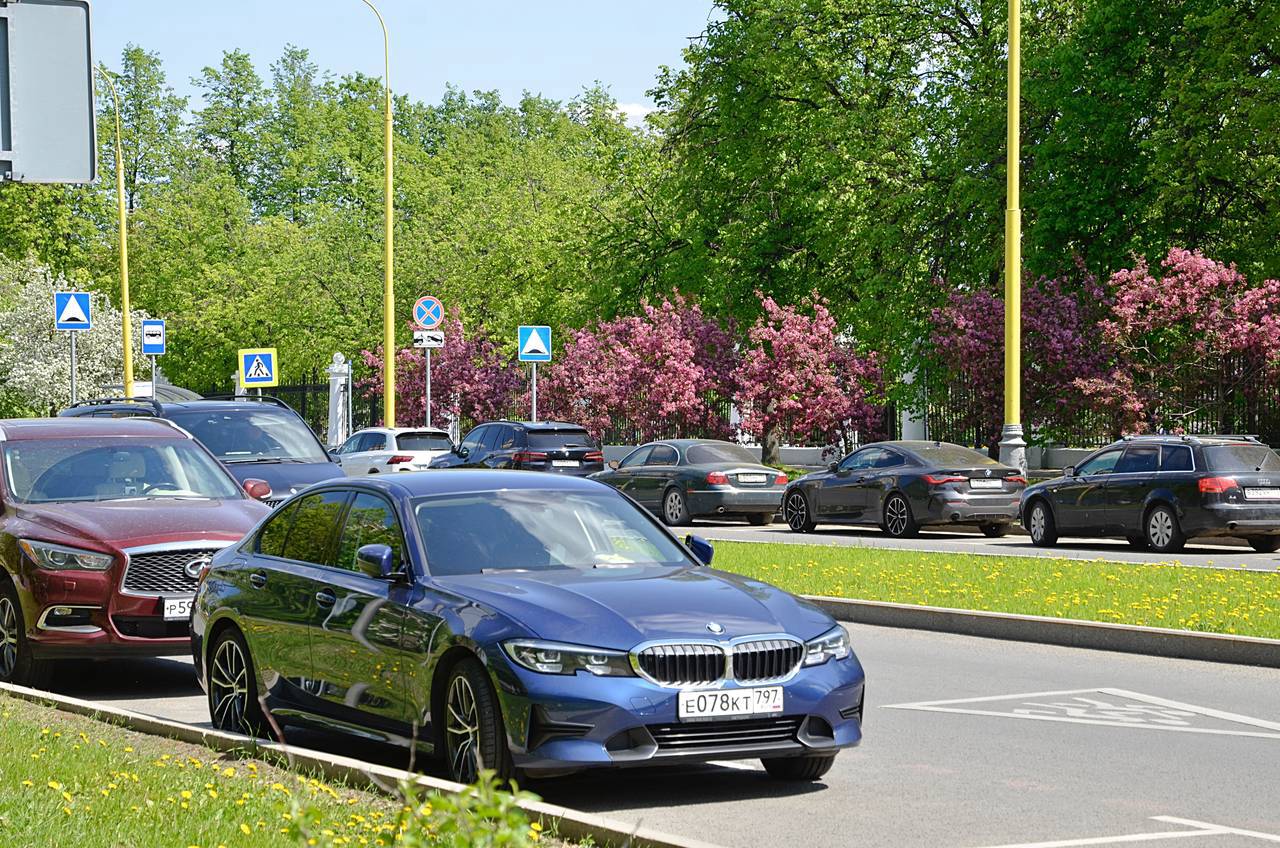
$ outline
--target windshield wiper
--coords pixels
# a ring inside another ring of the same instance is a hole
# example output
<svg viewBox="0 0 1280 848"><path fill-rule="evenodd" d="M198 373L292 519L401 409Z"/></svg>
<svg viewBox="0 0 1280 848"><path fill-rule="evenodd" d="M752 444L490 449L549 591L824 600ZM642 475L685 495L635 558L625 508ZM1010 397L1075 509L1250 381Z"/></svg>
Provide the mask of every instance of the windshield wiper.
<svg viewBox="0 0 1280 848"><path fill-rule="evenodd" d="M268 463L275 464L287 463L308 464L308 460L289 457L249 457L247 458L230 458L221 460L227 464L243 464L260 463L264 464Z"/></svg>

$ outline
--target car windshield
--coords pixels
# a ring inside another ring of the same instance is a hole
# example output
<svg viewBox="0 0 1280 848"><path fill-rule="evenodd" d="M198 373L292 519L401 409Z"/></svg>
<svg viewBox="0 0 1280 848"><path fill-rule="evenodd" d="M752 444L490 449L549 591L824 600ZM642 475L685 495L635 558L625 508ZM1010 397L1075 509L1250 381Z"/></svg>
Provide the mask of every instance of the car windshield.
<svg viewBox="0 0 1280 848"><path fill-rule="evenodd" d="M987 455L975 450L956 445L941 444L918 447L912 446L911 450L921 458L926 465L949 467L996 467L1002 464Z"/></svg>
<svg viewBox="0 0 1280 848"><path fill-rule="evenodd" d="M594 442L585 430L556 430L552 431L538 430L530 430L528 434L529 448L542 450L584 447L595 447Z"/></svg>
<svg viewBox="0 0 1280 848"><path fill-rule="evenodd" d="M415 515L425 545L429 572L437 576L558 569L592 569L644 564L692 565L683 549L635 506L613 492L576 492L532 490L507 490L427 497L415 502Z"/></svg>
<svg viewBox="0 0 1280 848"><path fill-rule="evenodd" d="M147 443L135 438L15 441L4 445L4 470L10 492L17 501L31 503L149 499L239 499L245 496L233 479L201 448L189 440L169 439Z"/></svg>
<svg viewBox="0 0 1280 848"><path fill-rule="evenodd" d="M1280 455L1265 445L1259 444L1231 444L1204 447L1204 453L1209 468L1216 472L1280 472Z"/></svg>
<svg viewBox="0 0 1280 848"><path fill-rule="evenodd" d="M453 446L447 435L427 432L416 432L412 433L403 433L397 436L397 445L400 450L417 451L450 451Z"/></svg>
<svg viewBox="0 0 1280 848"><path fill-rule="evenodd" d="M704 443L691 446L686 451L686 460L690 464L745 463L755 465L761 464L760 456L741 446L727 443Z"/></svg>
<svg viewBox="0 0 1280 848"><path fill-rule="evenodd" d="M327 462L328 458L306 424L295 414L287 410L270 408L258 409L206 409L174 411L169 417L193 435L219 459L227 463L248 462Z"/></svg>

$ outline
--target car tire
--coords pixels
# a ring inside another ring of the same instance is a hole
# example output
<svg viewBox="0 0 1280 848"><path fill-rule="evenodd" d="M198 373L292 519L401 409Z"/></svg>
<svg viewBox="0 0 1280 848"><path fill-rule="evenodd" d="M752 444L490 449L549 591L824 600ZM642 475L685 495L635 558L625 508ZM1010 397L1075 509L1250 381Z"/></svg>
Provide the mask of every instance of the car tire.
<svg viewBox="0 0 1280 848"><path fill-rule="evenodd" d="M670 488L663 494L662 507L662 520L669 526L684 526L689 524L691 519L684 494L678 488Z"/></svg>
<svg viewBox="0 0 1280 848"><path fill-rule="evenodd" d="M1006 536L1010 530L1009 524L991 523L985 523L978 526L983 536L990 538L1000 538Z"/></svg>
<svg viewBox="0 0 1280 848"><path fill-rule="evenodd" d="M784 497L783 517L790 530L797 533L810 533L817 527L806 496L802 489L796 488L786 493Z"/></svg>
<svg viewBox="0 0 1280 848"><path fill-rule="evenodd" d="M446 683L443 721L445 766L450 778L461 783L475 783L480 770L492 770L501 782L509 781L515 773L505 734L505 729L499 703L484 668L476 659L467 658L453 666Z"/></svg>
<svg viewBox="0 0 1280 848"><path fill-rule="evenodd" d="M206 685L211 722L217 730L260 738L267 738L269 725L260 701L256 675L250 651L241 633L233 627L220 631L209 651L205 667Z"/></svg>
<svg viewBox="0 0 1280 848"><path fill-rule="evenodd" d="M1051 511L1046 502L1041 499L1036 499L1027 514L1026 528L1034 545L1041 547L1052 547L1058 542L1058 536L1055 520Z"/></svg>
<svg viewBox="0 0 1280 848"><path fill-rule="evenodd" d="M1248 538L1249 545L1257 552L1262 553L1274 553L1280 549L1280 536L1270 535L1272 536L1253 536Z"/></svg>
<svg viewBox="0 0 1280 848"><path fill-rule="evenodd" d="M894 492L884 502L881 528L885 533L895 538L913 538L918 535L919 529L908 501L902 493Z"/></svg>
<svg viewBox="0 0 1280 848"><path fill-rule="evenodd" d="M766 758L761 761L768 775L775 779L791 781L812 781L820 779L830 770L836 759L836 754L782 758Z"/></svg>
<svg viewBox="0 0 1280 848"><path fill-rule="evenodd" d="M52 666L48 660L40 660L33 656L30 643L27 637L25 621L19 596L16 589L7 577L0 577L0 682L15 684L32 688L45 688L52 678Z"/></svg>
<svg viewBox="0 0 1280 848"><path fill-rule="evenodd" d="M755 513L747 515L747 523L751 526L767 526L772 524L774 518L773 514L768 514Z"/></svg>
<svg viewBox="0 0 1280 848"><path fill-rule="evenodd" d="M1175 553L1185 548L1186 538L1181 529L1173 508L1165 504L1155 504L1146 514L1143 525L1144 535L1151 550L1158 553Z"/></svg>

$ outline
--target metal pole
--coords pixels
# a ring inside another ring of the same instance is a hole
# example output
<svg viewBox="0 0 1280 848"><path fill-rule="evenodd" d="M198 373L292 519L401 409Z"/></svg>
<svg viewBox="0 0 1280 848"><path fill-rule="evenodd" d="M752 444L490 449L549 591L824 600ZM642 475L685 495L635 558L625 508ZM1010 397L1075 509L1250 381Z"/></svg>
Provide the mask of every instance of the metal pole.
<svg viewBox="0 0 1280 848"><path fill-rule="evenodd" d="M77 364L76 331L70 331L70 383L71 403L74 404L78 401L77 382Z"/></svg>
<svg viewBox="0 0 1280 848"><path fill-rule="evenodd" d="M158 394L156 389L157 385L157 357L154 355L150 356L151 362L151 373L152 393L152 397L156 398Z"/></svg>
<svg viewBox="0 0 1280 848"><path fill-rule="evenodd" d="M431 348L427 348L425 352L425 426L430 429L432 418Z"/></svg>
<svg viewBox="0 0 1280 848"><path fill-rule="evenodd" d="M1005 418L1000 445L1000 461L1026 471L1026 455L1020 409L1021 375L1021 274L1020 233L1021 215L1019 194L1020 180L1020 0L1008 0L1007 169L1005 232L1005 352L1004 370Z"/></svg>
<svg viewBox="0 0 1280 848"><path fill-rule="evenodd" d="M115 154L121 297L123 354L124 372L124 392L126 398L134 398L133 380L131 310L129 283L127 231L127 213L124 188L122 139L119 100L114 82L103 66L99 65L97 69L107 83L114 103L116 145Z"/></svg>
<svg viewBox="0 0 1280 848"><path fill-rule="evenodd" d="M535 360L532 364L531 407L531 421L536 423L538 419L537 406L537 363Z"/></svg>
<svg viewBox="0 0 1280 848"><path fill-rule="evenodd" d="M396 382L395 375L396 359L395 350L394 303L393 239L394 208L393 203L393 133L392 100L389 73L389 36L383 17L370 0L362 0L374 13L382 29L384 40L384 86L385 90L384 107L384 164L385 180L384 293L383 326L384 375L384 427L394 427L396 410L395 395Z"/></svg>

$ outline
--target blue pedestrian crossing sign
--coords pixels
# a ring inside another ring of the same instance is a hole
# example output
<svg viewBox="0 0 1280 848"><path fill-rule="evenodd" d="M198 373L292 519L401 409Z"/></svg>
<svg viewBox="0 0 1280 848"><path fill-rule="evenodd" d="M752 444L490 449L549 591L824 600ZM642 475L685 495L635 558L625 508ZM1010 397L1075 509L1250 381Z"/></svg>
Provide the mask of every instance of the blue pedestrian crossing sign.
<svg viewBox="0 0 1280 848"><path fill-rule="evenodd" d="M413 317L414 323L419 330L434 330L443 322L444 314L442 302L434 296L426 295L417 300L414 307Z"/></svg>
<svg viewBox="0 0 1280 848"><path fill-rule="evenodd" d="M60 330L88 330L92 327L90 297L88 292L55 292L54 301L55 329Z"/></svg>
<svg viewBox="0 0 1280 848"><path fill-rule="evenodd" d="M142 321L142 354L148 356L163 356L166 351L166 334L165 321L161 319L147 319Z"/></svg>
<svg viewBox="0 0 1280 848"><path fill-rule="evenodd" d="M527 326L519 326L518 339L518 357L521 362L550 362L552 358L551 351L551 328L547 326Z"/></svg>
<svg viewBox="0 0 1280 848"><path fill-rule="evenodd" d="M278 385L278 360L275 348L264 348L260 349L240 349L238 353L240 385L244 388L253 388L274 387Z"/></svg>

